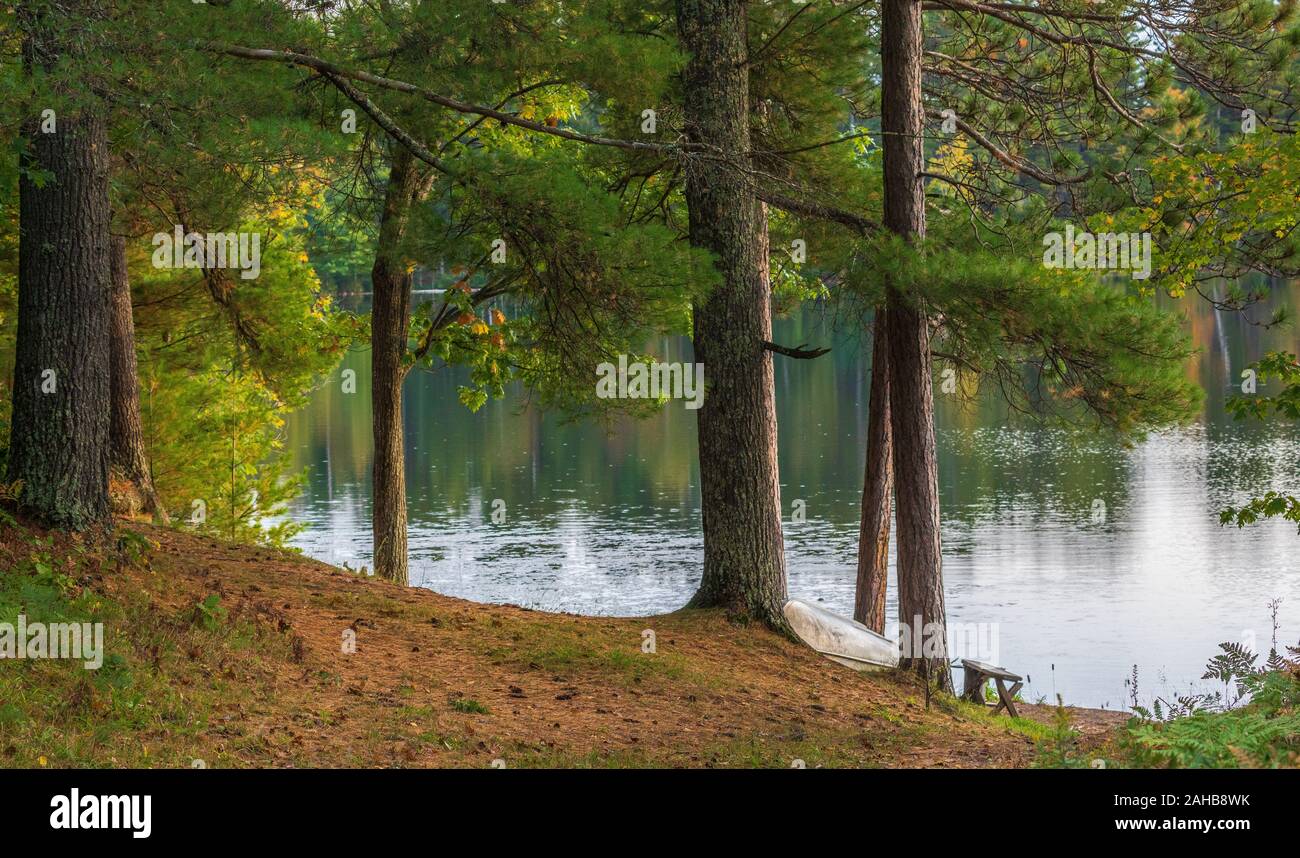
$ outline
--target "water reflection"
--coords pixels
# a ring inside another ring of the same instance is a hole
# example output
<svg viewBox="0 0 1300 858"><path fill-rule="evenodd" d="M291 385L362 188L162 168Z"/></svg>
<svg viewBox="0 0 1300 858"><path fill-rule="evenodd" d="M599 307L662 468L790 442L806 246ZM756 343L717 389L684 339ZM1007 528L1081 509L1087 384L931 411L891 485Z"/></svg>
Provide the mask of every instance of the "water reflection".
<svg viewBox="0 0 1300 858"><path fill-rule="evenodd" d="M1121 707L1128 702L1124 681L1137 664L1141 698L1187 690L1220 640L1240 640L1247 629L1267 647L1269 599L1282 596L1283 640L1300 639L1300 537L1289 523L1272 523L1241 531L1218 527L1217 510L1263 486L1300 489L1300 434L1292 428L1237 425L1223 415L1223 397L1244 366L1268 348L1296 348L1294 331L1264 330L1189 302L1189 327L1201 350L1189 372L1208 390L1205 415L1191 428L1159 434L1128 450L1106 438L1008 424L995 402L968 409L940 399L939 440L948 609L953 623L997 624L998 661L1027 676L1026 699L1063 694L1070 703ZM589 614L638 615L671 611L686 602L698 581L701 555L694 413L675 402L649 420L620 426L612 434L523 408L517 392L471 415L456 402L457 373L446 369L412 374L404 388L412 583L462 598ZM781 476L791 593L846 614L852 605L869 356L858 340L841 332L831 355L815 361L777 360ZM310 525L296 541L308 554L335 563L370 564L370 466L369 354L359 350L344 362L358 373L355 395L327 384L289 424L289 446L297 465L312 468L307 490L291 514ZM831 336L817 312L810 311L777 325L781 341L825 343ZM655 350L662 358L680 354L683 344L663 341ZM805 501L807 522L790 521L794 500Z"/></svg>

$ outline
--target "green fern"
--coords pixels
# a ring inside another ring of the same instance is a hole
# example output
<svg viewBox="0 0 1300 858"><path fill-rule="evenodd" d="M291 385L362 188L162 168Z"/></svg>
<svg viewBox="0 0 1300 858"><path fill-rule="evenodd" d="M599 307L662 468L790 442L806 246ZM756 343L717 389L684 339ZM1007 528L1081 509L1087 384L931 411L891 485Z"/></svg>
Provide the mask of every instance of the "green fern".
<svg viewBox="0 0 1300 858"><path fill-rule="evenodd" d="M1224 712L1199 712L1191 716L1166 722L1140 721L1131 722L1126 736L1133 761L1136 765L1181 768L1218 768L1295 766L1300 760L1300 713L1292 712L1285 715L1271 717L1263 711L1251 708Z"/></svg>
<svg viewBox="0 0 1300 858"><path fill-rule="evenodd" d="M1287 647L1289 657L1281 655L1274 644L1263 666L1256 664L1260 655L1237 643L1222 643L1221 652L1208 662L1203 678L1219 680L1233 696L1220 692L1179 697L1172 703L1156 698L1150 711L1134 705L1138 717L1129 722L1123 742L1133 763L1141 766L1187 768L1283 767L1300 765L1300 647Z"/></svg>

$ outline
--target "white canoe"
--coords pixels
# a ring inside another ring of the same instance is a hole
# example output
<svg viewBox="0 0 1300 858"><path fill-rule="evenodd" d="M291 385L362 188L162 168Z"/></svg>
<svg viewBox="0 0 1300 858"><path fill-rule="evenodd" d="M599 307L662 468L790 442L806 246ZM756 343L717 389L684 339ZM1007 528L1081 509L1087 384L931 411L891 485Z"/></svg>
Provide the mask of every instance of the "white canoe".
<svg viewBox="0 0 1300 858"><path fill-rule="evenodd" d="M789 599L783 607L783 614L798 637L819 653L832 660L858 670L869 670L895 667L899 660L899 649L896 643L849 618L840 616L810 603L797 599Z"/></svg>

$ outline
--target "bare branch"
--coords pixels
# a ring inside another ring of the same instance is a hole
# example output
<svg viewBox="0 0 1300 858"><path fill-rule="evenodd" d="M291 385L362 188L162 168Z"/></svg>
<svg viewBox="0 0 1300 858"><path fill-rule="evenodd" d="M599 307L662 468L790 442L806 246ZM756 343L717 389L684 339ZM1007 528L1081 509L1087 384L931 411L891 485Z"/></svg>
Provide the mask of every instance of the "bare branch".
<svg viewBox="0 0 1300 858"><path fill-rule="evenodd" d="M814 359L830 352L830 348L820 348L808 349L805 344L795 347L786 347L767 341L763 341L762 346L765 350L797 359Z"/></svg>

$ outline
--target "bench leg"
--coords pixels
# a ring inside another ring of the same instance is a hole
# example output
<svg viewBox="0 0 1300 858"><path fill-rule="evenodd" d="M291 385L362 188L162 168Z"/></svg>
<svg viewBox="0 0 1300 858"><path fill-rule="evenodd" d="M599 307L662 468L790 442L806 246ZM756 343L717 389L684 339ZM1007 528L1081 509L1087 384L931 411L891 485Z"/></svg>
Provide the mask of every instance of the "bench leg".
<svg viewBox="0 0 1300 858"><path fill-rule="evenodd" d="M1014 702L1014 696L1021 688L1023 683L1019 682L1015 683L1010 690L1005 687L1004 682L1001 678L996 678L995 683L998 691L999 701L995 709L993 714L997 714L1005 707L1011 717L1018 717L1018 712L1015 707Z"/></svg>
<svg viewBox="0 0 1300 858"><path fill-rule="evenodd" d="M978 703L984 703L983 696L983 690L985 682L985 677L977 672L972 670L966 669L964 672L964 685L962 695L963 699Z"/></svg>

